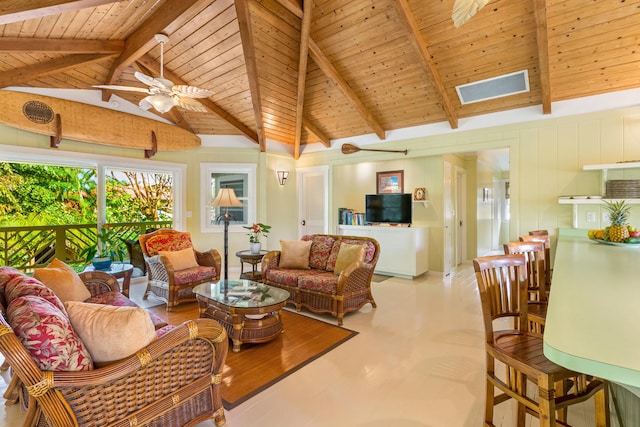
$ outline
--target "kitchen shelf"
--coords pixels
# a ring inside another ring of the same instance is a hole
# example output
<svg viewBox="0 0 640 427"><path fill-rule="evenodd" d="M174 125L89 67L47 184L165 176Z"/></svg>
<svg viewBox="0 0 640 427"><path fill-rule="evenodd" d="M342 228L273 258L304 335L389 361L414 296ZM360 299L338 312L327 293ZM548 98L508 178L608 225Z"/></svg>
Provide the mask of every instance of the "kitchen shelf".
<svg viewBox="0 0 640 427"><path fill-rule="evenodd" d="M560 197L557 202L560 204L568 204L573 206L573 228L578 228L578 205L598 205L603 204L605 200L612 202L624 200L629 204L640 204L640 198L616 199L605 199L606 190L607 172L611 169L623 169L640 168L640 161L635 161L631 162L613 163L605 164L583 165L582 171L600 170L602 172L601 185L601 195L597 196L592 196L595 198L586 198L590 196L583 196L579 198L569 198L569 196Z"/></svg>

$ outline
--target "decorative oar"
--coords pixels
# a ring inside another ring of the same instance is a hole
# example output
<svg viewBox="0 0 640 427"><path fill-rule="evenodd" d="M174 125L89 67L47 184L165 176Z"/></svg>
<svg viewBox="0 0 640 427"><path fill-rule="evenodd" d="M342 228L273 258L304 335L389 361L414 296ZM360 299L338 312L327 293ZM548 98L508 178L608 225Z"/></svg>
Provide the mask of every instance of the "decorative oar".
<svg viewBox="0 0 640 427"><path fill-rule="evenodd" d="M343 144L341 148L342 148L342 153L345 154L352 154L361 151L372 151L383 152L400 153L404 153L405 155L409 154L407 149L403 150L394 150L372 149L363 149L351 144Z"/></svg>

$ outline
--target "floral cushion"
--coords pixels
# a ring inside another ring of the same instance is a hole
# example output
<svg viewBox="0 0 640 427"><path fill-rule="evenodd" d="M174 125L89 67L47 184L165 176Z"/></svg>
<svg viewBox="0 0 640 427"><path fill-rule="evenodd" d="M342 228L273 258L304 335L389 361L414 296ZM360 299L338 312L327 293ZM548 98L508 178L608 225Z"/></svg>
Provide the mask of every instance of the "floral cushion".
<svg viewBox="0 0 640 427"><path fill-rule="evenodd" d="M208 280L212 280L216 277L217 273L215 267L202 266L198 266L198 267L181 270L174 272L174 285L181 285L198 281Z"/></svg>
<svg viewBox="0 0 640 427"><path fill-rule="evenodd" d="M11 302L7 309L7 318L16 335L29 352L42 371L83 371L93 369L93 364L89 353L80 339L74 331L66 314L42 297L31 295L19 297Z"/></svg>
<svg viewBox="0 0 640 427"><path fill-rule="evenodd" d="M8 281L18 276L24 276L23 272L15 268L8 266L0 266L0 292L4 290L4 288Z"/></svg>
<svg viewBox="0 0 640 427"><path fill-rule="evenodd" d="M336 240L333 245L330 252L325 269L327 271L333 271L337 260L340 247L341 243L341 240Z"/></svg>
<svg viewBox="0 0 640 427"><path fill-rule="evenodd" d="M301 240L312 240L312 244L309 259L309 268L314 269L325 270L329 256L335 240L333 237L327 236L304 236Z"/></svg>
<svg viewBox="0 0 640 427"><path fill-rule="evenodd" d="M313 275L306 275L298 278L298 288L311 290L333 295L337 293L338 276L330 272L317 272Z"/></svg>
<svg viewBox="0 0 640 427"><path fill-rule="evenodd" d="M296 287L298 284L298 278L302 276L312 275L317 273L317 271L311 270L289 269L283 269L277 268L267 270L266 275L266 279L273 282L280 284L286 285L292 287Z"/></svg>
<svg viewBox="0 0 640 427"><path fill-rule="evenodd" d="M190 237L190 233L186 232L175 232L177 233L164 234L160 234L152 237L145 242L146 249L149 256L154 256L160 251L177 251L193 247L193 245Z"/></svg>
<svg viewBox="0 0 640 427"><path fill-rule="evenodd" d="M5 287L5 295L7 303L9 303L18 297L29 295L35 295L40 296L54 305L66 315L66 311L62 302L51 289L47 287L39 281L23 274L10 280Z"/></svg>

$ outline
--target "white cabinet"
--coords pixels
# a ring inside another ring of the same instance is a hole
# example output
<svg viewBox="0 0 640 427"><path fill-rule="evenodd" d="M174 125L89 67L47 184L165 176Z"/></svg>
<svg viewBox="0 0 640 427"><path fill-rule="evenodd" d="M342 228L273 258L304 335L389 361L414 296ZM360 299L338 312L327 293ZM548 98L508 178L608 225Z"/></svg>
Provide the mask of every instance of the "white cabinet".
<svg viewBox="0 0 640 427"><path fill-rule="evenodd" d="M339 225L338 234L345 235L369 237L376 239L380 246L380 255L375 269L375 273L390 275L412 279L428 271L428 227L364 226Z"/></svg>
<svg viewBox="0 0 640 427"><path fill-rule="evenodd" d="M601 195L585 196L563 196L559 197L558 202L560 204L569 204L573 206L573 228L578 228L578 205L589 204L599 205L603 203L603 199L605 195L606 191L607 172L611 169L619 169L640 168L640 162L623 162L621 163L587 165L583 165L583 171L598 170L602 171L601 182ZM640 199L623 199L629 204L640 204ZM613 202L621 199L606 199Z"/></svg>

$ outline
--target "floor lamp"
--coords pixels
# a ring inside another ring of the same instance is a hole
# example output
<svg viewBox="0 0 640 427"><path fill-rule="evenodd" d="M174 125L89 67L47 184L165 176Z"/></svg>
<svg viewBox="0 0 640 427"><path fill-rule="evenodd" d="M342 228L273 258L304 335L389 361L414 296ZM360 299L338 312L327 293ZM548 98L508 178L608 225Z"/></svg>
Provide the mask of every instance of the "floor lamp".
<svg viewBox="0 0 640 427"><path fill-rule="evenodd" d="M224 213L222 213L217 217L217 221L224 220L224 278L225 282L228 281L228 231L229 221L232 215L228 213L228 207L240 207L244 205L237 199L233 188L220 188L216 197L212 202L210 206L224 208Z"/></svg>

